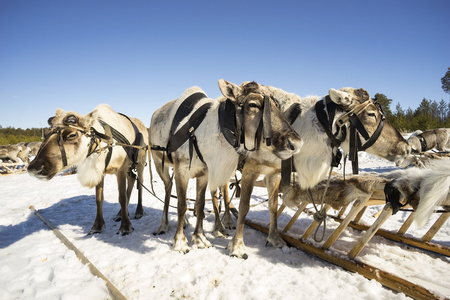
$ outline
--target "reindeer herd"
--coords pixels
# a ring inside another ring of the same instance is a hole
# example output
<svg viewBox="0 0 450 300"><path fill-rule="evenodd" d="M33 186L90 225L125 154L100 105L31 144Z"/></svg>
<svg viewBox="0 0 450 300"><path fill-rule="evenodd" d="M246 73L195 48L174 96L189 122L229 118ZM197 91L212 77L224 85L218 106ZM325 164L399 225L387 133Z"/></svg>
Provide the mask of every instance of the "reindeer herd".
<svg viewBox="0 0 450 300"><path fill-rule="evenodd" d="M35 158L28 166L28 174L48 181L65 169L76 166L78 178L82 185L96 188L97 215L89 234L102 232L105 225L102 212L104 180L105 174L116 174L121 208L116 218L122 222L118 233L125 235L133 231L128 211L128 205L135 180L142 180L145 163L152 161L165 187L164 208L160 224L154 234L165 234L169 231L168 210L174 181L176 190L178 220L173 243L174 250L187 253L192 245L203 249L211 246L204 233L203 225L206 190L211 193L216 218L214 231L218 236L231 226L229 220L223 224L220 218L216 194L218 189L227 189L228 182L238 169L241 174L239 212L235 233L228 246L230 255L247 259L243 236L244 222L247 214L254 184L260 175L264 175L269 197L270 227L267 243L274 247L283 247L285 243L278 233L277 224L278 194L285 191L293 170L301 190L304 194L331 175L331 169L341 163L341 157L348 157L357 165L357 151L365 151L400 165L405 164L418 148L415 143L406 141L402 136L385 118L376 101L372 100L366 90L351 88L332 89L323 97L301 97L274 87L261 85L255 82L245 82L239 85L220 79L219 86L222 96L212 100L198 87L190 87L177 99L168 102L154 112L148 129L140 120L117 113L107 105L100 105L87 115L59 109L49 121L50 128ZM184 233L185 217L187 209L186 192L189 179L196 179L196 192L195 213L197 222L190 244ZM450 169L446 161L441 172L425 172L423 176L440 176L442 185L432 190L440 189L442 195L448 196ZM427 144L441 151L449 148L449 130L436 131L435 145L427 135ZM140 181L136 218L143 216L142 195L142 182ZM441 204L443 196L428 197L432 207ZM412 189L427 191L429 187L412 187Z"/></svg>

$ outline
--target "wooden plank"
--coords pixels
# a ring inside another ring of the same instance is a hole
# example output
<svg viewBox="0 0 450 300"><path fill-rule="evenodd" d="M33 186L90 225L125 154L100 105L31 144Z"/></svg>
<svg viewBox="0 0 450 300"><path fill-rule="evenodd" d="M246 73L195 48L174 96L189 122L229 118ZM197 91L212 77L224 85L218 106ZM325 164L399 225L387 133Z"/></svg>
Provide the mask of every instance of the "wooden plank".
<svg viewBox="0 0 450 300"><path fill-rule="evenodd" d="M305 201L298 205L297 210L294 215L288 223L283 230L283 232L287 232L293 225L298 218L302 212L306 207L309 203L310 202Z"/></svg>
<svg viewBox="0 0 450 300"><path fill-rule="evenodd" d="M392 208L390 203L387 203L383 209L381 214L373 224L358 241L354 246L349 252L348 254L349 258L354 259L366 245L375 234L382 225L392 214Z"/></svg>
<svg viewBox="0 0 450 300"><path fill-rule="evenodd" d="M412 212L407 219L403 224L397 233L397 234L402 235L407 231L412 224L412 223L414 219L414 212Z"/></svg>
<svg viewBox="0 0 450 300"><path fill-rule="evenodd" d="M353 221L355 222L359 222L362 217L367 209L367 206L363 206L365 207L358 213Z"/></svg>
<svg viewBox="0 0 450 300"><path fill-rule="evenodd" d="M440 229L445 223L450 216L450 212L445 212L447 213L442 213L441 215L432 226L429 230L422 238L422 240L426 242L430 242L431 240Z"/></svg>
<svg viewBox="0 0 450 300"><path fill-rule="evenodd" d="M344 214L347 209L348 205L346 205L342 207L339 212L338 215L339 218L342 218Z"/></svg>
<svg viewBox="0 0 450 300"><path fill-rule="evenodd" d="M279 218L279 217L285 208L286 207L284 203L282 204L281 204L277 212L277 218Z"/></svg>
<svg viewBox="0 0 450 300"><path fill-rule="evenodd" d="M411 237L407 237L403 235L399 235L398 233L394 233L380 228L375 234L394 241L409 245L429 251L433 252L447 256L450 256L450 247L430 242L427 242L417 238ZM369 229L369 226L353 222L351 222L347 225L350 227L361 231L365 231ZM343 221L338 218L333 216L328 216L339 222Z"/></svg>
<svg viewBox="0 0 450 300"><path fill-rule="evenodd" d="M313 232L318 225L318 222L314 220L313 221L303 234L302 239L304 239L306 240ZM325 204L325 209L324 207L325 214L331 207L331 206L327 204Z"/></svg>
<svg viewBox="0 0 450 300"><path fill-rule="evenodd" d="M280 235L288 244L313 255L321 259L341 267L349 271L357 273L371 280L373 279L379 282L384 286L389 288L397 292L401 292L415 299L440 299L439 297L424 287L418 285L392 274L370 265L348 259L348 257L343 257L320 248L317 248L312 245L301 240L296 239L280 232ZM245 223L250 226L267 234L269 229L246 219Z"/></svg>
<svg viewBox="0 0 450 300"><path fill-rule="evenodd" d="M364 208L365 203L367 202L370 196L363 199L361 200L359 199L353 202L353 205L350 211L347 215L346 217L341 223L333 232L330 236L325 242L322 246L323 249L328 249L337 239L342 233L348 225L354 218L357 213Z"/></svg>

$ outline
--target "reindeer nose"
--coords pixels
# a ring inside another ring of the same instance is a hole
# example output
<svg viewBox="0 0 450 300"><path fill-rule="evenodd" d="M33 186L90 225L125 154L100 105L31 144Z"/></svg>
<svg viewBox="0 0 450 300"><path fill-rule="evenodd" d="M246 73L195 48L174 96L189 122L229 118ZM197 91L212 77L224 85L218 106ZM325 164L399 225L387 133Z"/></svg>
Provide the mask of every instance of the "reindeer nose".
<svg viewBox="0 0 450 300"><path fill-rule="evenodd" d="M287 146L291 151L295 152L299 152L303 145L303 141L299 138L300 139L292 139L288 138L287 141Z"/></svg>
<svg viewBox="0 0 450 300"><path fill-rule="evenodd" d="M290 140L289 138L288 140L287 143L288 141L288 146L290 150L295 150L295 148L291 141Z"/></svg>

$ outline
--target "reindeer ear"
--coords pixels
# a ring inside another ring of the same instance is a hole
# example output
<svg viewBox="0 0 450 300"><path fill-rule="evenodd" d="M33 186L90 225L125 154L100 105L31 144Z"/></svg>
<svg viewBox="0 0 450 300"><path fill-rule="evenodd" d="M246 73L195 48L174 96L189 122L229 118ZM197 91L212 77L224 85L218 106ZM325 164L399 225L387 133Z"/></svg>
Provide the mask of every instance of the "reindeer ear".
<svg viewBox="0 0 450 300"><path fill-rule="evenodd" d="M49 118L47 122L50 127L51 127L53 122L55 118L55 116L53 116Z"/></svg>
<svg viewBox="0 0 450 300"><path fill-rule="evenodd" d="M329 95L332 101L339 105L340 105L343 107L347 107L351 105L353 101L352 102L352 97L346 92L338 90L332 89L329 90Z"/></svg>
<svg viewBox="0 0 450 300"><path fill-rule="evenodd" d="M65 111L63 109L59 108L58 108L55 113L55 117L61 116L61 115L65 114Z"/></svg>
<svg viewBox="0 0 450 300"><path fill-rule="evenodd" d="M87 130L94 125L94 123L98 118L98 112L96 109L90 113L83 116L79 119L79 125L83 128Z"/></svg>
<svg viewBox="0 0 450 300"><path fill-rule="evenodd" d="M220 79L218 82L220 90L225 97L233 101L235 101L237 100L237 96L240 92L240 87L239 87L236 85L223 79Z"/></svg>

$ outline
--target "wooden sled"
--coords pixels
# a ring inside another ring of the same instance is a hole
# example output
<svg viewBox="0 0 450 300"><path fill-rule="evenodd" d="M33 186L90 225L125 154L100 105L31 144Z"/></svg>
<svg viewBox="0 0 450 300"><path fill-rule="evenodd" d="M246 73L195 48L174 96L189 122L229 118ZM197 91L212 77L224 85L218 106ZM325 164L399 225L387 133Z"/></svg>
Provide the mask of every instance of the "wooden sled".
<svg viewBox="0 0 450 300"><path fill-rule="evenodd" d="M341 222L336 229L324 239L323 243L319 244L313 241L312 236L318 225L318 221L313 220L303 233L300 238L294 238L288 232L302 213L314 213L306 208L310 201L304 190L302 194L293 192L294 197L302 198L297 205L297 210L285 227L280 230L280 236L290 245L350 271L359 273L367 278L376 280L388 288L405 294L416 299L438 299L439 297L427 289L390 273L384 271L374 266L355 260L356 257L372 238L375 234L410 245L445 255L450 256L450 248L445 246L432 243L431 240L450 216L450 211L443 211L438 219L424 236L420 238L414 238L405 236L406 231L411 225L414 219L413 212L397 232L390 232L380 228L393 212L391 204L386 202L384 191L385 184L388 180L371 176L358 175L358 183L347 179L347 188L353 188L352 185L358 185L354 188L363 190L357 197L351 200L334 199L326 198L325 210L341 208L337 216L327 216ZM345 229L349 226L365 232L347 253L343 254L339 251L328 251L333 246ZM371 226L364 225L359 222L369 206L384 205L380 213ZM327 194L342 198L345 191L342 187L342 179L337 178L331 181ZM246 224L268 234L268 228L252 221L246 220ZM323 194L324 184L319 184L312 192L315 199L321 198L316 196ZM287 205L282 204L278 211L278 218ZM361 177L363 178L361 186Z"/></svg>
<svg viewBox="0 0 450 300"><path fill-rule="evenodd" d="M0 162L0 174L7 175L5 174L10 174L24 172L27 170L27 164L19 163ZM18 168L21 167L23 168Z"/></svg>
<svg viewBox="0 0 450 300"><path fill-rule="evenodd" d="M348 254L349 258L353 259L367 244L374 235L381 236L388 239L447 256L450 256L450 247L432 242L433 238L442 227L450 216L450 211L447 209L440 210L436 213L440 214L439 218L433 223L425 235L421 237L407 236L405 234L412 224L414 220L414 212L409 204L403 208L411 210L410 215L397 232L389 231L381 228L384 222L394 213L391 204L386 202L384 191L384 184L379 184L370 196L371 198L355 200L352 205L344 206L336 216L328 214L328 216L341 224L326 241L322 247L327 250L337 239L347 226L362 231L366 231L365 234ZM370 226L360 223L361 219L369 206L375 205L385 205L377 215L374 223ZM309 214L314 214L311 210L306 209L307 202L302 202L294 215L282 231L287 232L294 224L302 212ZM319 222L313 221L301 238L306 239L314 232ZM286 206L283 203L278 211L278 218ZM327 204L325 210L327 211L332 207ZM352 207L345 216L348 206Z"/></svg>

